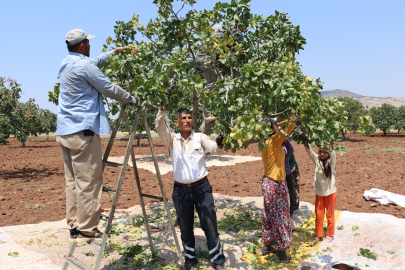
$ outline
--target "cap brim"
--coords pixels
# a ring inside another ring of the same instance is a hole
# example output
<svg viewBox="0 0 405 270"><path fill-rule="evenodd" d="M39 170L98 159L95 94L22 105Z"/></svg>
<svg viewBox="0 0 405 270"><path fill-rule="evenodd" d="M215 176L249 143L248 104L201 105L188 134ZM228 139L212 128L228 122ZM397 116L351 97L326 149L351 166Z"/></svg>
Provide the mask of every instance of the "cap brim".
<svg viewBox="0 0 405 270"><path fill-rule="evenodd" d="M96 38L95 37L95 35L87 35L87 37L86 37L88 40Z"/></svg>

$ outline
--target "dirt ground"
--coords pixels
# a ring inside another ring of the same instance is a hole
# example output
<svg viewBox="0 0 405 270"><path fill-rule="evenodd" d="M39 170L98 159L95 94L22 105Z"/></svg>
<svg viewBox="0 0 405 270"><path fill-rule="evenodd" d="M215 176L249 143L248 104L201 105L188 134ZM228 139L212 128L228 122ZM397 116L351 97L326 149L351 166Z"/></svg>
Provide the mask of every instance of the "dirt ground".
<svg viewBox="0 0 405 270"><path fill-rule="evenodd" d="M54 139L48 142L41 138L37 139L33 138L28 142L25 148L17 141L11 138L8 145L0 146L1 159L0 176L0 226L39 223L43 221L56 221L65 218L65 190L62 151ZM384 206L371 201L365 201L363 195L364 189L378 188L405 195L405 171L403 167L405 155L405 134L391 134L385 137L380 134L374 134L368 137L357 134L348 134L349 140L337 143L347 147L348 152L342 156L338 155L337 160L337 210L346 210L354 212L377 213L390 214L400 218L405 218L405 210L398 206L392 205ZM261 179L263 172L263 166L261 161L253 161L225 167L209 167L209 178L215 192L225 195L245 197L246 196L261 196ZM314 203L315 197L312 184L314 168L303 147L294 143L296 158L301 171L300 196L302 201ZM128 208L139 203L132 167L128 167L118 206L119 210ZM143 193L160 196L161 195L156 175L140 168L139 172ZM119 173L119 169L107 167L104 174L104 185L116 185ZM110 156L123 156L126 148L126 141L116 141ZM172 172L163 176L166 193L170 198L173 188L173 181ZM134 146L136 155L150 155L150 150L147 141L143 139L140 146ZM235 154L261 156L256 144ZM169 149L159 140L155 140L154 145L157 154L167 154ZM103 194L103 208L110 208L112 199L108 194ZM104 150L108 142L108 138L103 138L102 145ZM146 202L154 200L146 198Z"/></svg>

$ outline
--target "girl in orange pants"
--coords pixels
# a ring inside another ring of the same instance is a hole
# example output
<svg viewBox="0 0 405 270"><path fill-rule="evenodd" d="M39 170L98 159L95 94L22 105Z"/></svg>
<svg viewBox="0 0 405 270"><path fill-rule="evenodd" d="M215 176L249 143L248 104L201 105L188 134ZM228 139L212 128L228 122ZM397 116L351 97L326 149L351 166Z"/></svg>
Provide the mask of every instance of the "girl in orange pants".
<svg viewBox="0 0 405 270"><path fill-rule="evenodd" d="M315 228L316 226L316 235L317 239L323 236L323 225L325 213L325 207L326 209L326 215L328 224L327 227L327 241L332 242L335 230L335 219L334 215L336 202L336 192L327 196L320 196L316 195L315 211L316 215Z"/></svg>
<svg viewBox="0 0 405 270"><path fill-rule="evenodd" d="M328 147L319 148L318 155L312 150L309 144L305 148L308 154L315 165L314 187L316 195L315 209L316 217L315 225L316 237L313 242L316 242L319 238L324 236L323 231L323 225L325 210L326 208L327 223L328 221L327 230L327 235L325 239L328 243L334 241L335 221L334 215L336 202L336 193L337 191L335 182L336 170L336 154L334 151L330 152Z"/></svg>

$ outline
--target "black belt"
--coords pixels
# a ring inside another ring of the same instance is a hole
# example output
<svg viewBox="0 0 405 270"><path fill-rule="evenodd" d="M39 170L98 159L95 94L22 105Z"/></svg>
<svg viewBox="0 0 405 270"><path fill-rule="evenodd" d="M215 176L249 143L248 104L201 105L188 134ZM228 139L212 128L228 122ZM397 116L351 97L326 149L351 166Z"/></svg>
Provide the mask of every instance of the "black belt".
<svg viewBox="0 0 405 270"><path fill-rule="evenodd" d="M177 182L176 180L175 183L176 184L182 186L190 187L195 186L201 185L202 184L208 181L208 179L206 175L205 177L195 182L186 184Z"/></svg>
<svg viewBox="0 0 405 270"><path fill-rule="evenodd" d="M92 130L88 129L84 130L83 131L84 136L94 136L94 132Z"/></svg>

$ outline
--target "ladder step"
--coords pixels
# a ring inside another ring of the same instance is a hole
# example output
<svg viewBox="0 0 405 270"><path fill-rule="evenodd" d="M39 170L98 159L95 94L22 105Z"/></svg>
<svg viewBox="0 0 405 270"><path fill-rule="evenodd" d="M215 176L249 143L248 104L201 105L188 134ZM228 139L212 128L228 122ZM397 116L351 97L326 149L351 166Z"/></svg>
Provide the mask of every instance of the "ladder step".
<svg viewBox="0 0 405 270"><path fill-rule="evenodd" d="M106 221L108 221L109 217L110 216L102 213L101 214L101 218L100 216L101 220Z"/></svg>
<svg viewBox="0 0 405 270"><path fill-rule="evenodd" d="M115 194L116 192L117 191L109 188L110 187L103 186L102 189L103 192L106 192Z"/></svg>
<svg viewBox="0 0 405 270"><path fill-rule="evenodd" d="M84 263L73 257L67 257L65 261L72 265L76 268L82 270L90 270L94 269L90 266Z"/></svg>
<svg viewBox="0 0 405 270"><path fill-rule="evenodd" d="M161 200L159 201L163 201L163 197L156 196L147 194L143 194L142 192L142 196L151 198Z"/></svg>
<svg viewBox="0 0 405 270"><path fill-rule="evenodd" d="M123 163L119 163L106 161L103 161L103 165L106 166L116 167L121 168L123 167Z"/></svg>

